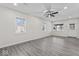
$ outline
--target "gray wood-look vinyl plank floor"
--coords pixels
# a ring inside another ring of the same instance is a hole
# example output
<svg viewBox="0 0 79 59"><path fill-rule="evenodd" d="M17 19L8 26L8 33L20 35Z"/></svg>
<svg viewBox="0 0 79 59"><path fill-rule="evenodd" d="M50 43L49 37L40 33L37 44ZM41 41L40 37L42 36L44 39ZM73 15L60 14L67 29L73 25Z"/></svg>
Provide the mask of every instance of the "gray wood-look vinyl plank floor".
<svg viewBox="0 0 79 59"><path fill-rule="evenodd" d="M51 37L41 38L43 39L34 40L27 42L12 46L0 49L0 55L3 56L79 56L79 39L73 38L59 37L53 36L49 36Z"/></svg>

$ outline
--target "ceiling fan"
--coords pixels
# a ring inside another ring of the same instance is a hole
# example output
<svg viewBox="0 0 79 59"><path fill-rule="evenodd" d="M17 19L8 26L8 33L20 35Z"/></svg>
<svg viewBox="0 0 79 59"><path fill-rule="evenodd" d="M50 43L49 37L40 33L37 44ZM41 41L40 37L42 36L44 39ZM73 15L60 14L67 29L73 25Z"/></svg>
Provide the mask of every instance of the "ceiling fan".
<svg viewBox="0 0 79 59"><path fill-rule="evenodd" d="M52 7L51 4L46 4L44 5L46 9L46 10L43 11L44 15L45 16L51 18L52 17L56 17L54 16L60 12L53 10L55 9L50 8Z"/></svg>
<svg viewBox="0 0 79 59"><path fill-rule="evenodd" d="M56 14L60 13L57 11L46 10L48 11L44 12L44 15L47 17L55 17L55 13Z"/></svg>

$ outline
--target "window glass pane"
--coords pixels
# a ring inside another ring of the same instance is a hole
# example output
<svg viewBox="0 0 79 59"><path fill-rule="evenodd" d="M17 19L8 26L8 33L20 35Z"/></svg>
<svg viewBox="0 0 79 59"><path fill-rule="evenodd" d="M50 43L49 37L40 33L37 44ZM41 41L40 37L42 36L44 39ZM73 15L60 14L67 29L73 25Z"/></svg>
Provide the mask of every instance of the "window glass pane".
<svg viewBox="0 0 79 59"><path fill-rule="evenodd" d="M69 24L71 30L75 30L75 24Z"/></svg>
<svg viewBox="0 0 79 59"><path fill-rule="evenodd" d="M54 24L54 25L53 29L59 31L61 31L63 28L63 24Z"/></svg>
<svg viewBox="0 0 79 59"><path fill-rule="evenodd" d="M16 21L16 32L19 33L27 31L25 29L25 19L22 18L18 18L17 16Z"/></svg>

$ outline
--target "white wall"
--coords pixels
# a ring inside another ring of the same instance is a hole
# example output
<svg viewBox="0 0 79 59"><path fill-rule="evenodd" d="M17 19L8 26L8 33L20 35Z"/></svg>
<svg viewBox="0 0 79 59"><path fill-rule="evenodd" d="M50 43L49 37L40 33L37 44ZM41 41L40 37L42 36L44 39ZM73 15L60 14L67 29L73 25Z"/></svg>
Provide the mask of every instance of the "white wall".
<svg viewBox="0 0 79 59"><path fill-rule="evenodd" d="M66 36L77 37L78 39L79 35L79 19L77 18L73 18L69 19L64 20L66 21L63 20L54 22L52 25L53 27L53 24L64 24L63 28L64 26L63 30L59 31L52 31L52 34L55 35L59 36L63 36L68 37ZM71 23L75 23L75 30L71 30L69 27L69 24L73 24Z"/></svg>
<svg viewBox="0 0 79 59"><path fill-rule="evenodd" d="M11 10L6 8L0 7L0 48L3 47L15 44L27 41L36 39L51 35L50 32L50 31L45 31L47 32L43 31L42 32L41 25L42 27L42 22L40 21L41 19L31 16L20 13L16 11ZM16 17L22 17L26 19L27 20L29 20L29 22L30 23L26 24L26 32L24 33L18 33L20 34L16 33ZM46 29L48 30L50 28Z"/></svg>

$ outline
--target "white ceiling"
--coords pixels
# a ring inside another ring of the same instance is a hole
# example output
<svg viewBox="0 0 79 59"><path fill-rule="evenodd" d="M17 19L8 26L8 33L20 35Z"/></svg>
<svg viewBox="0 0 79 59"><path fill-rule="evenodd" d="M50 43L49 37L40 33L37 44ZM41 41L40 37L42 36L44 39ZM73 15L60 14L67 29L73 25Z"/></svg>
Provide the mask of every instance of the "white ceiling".
<svg viewBox="0 0 79 59"><path fill-rule="evenodd" d="M43 3L18 3L18 5L16 6L13 5L13 3L2 3L1 5L0 3L1 6L5 6L5 7L13 9L21 12L35 16L46 19L47 18L43 17L42 12L43 11L47 8L46 7L50 5L50 2L49 4ZM66 18L73 17L71 18L78 17L79 17L79 3L51 3L51 8L56 10L57 11L61 11L62 9L62 12L56 15L57 16L52 19L54 20L65 19ZM64 7L69 7L66 9L64 9Z"/></svg>

